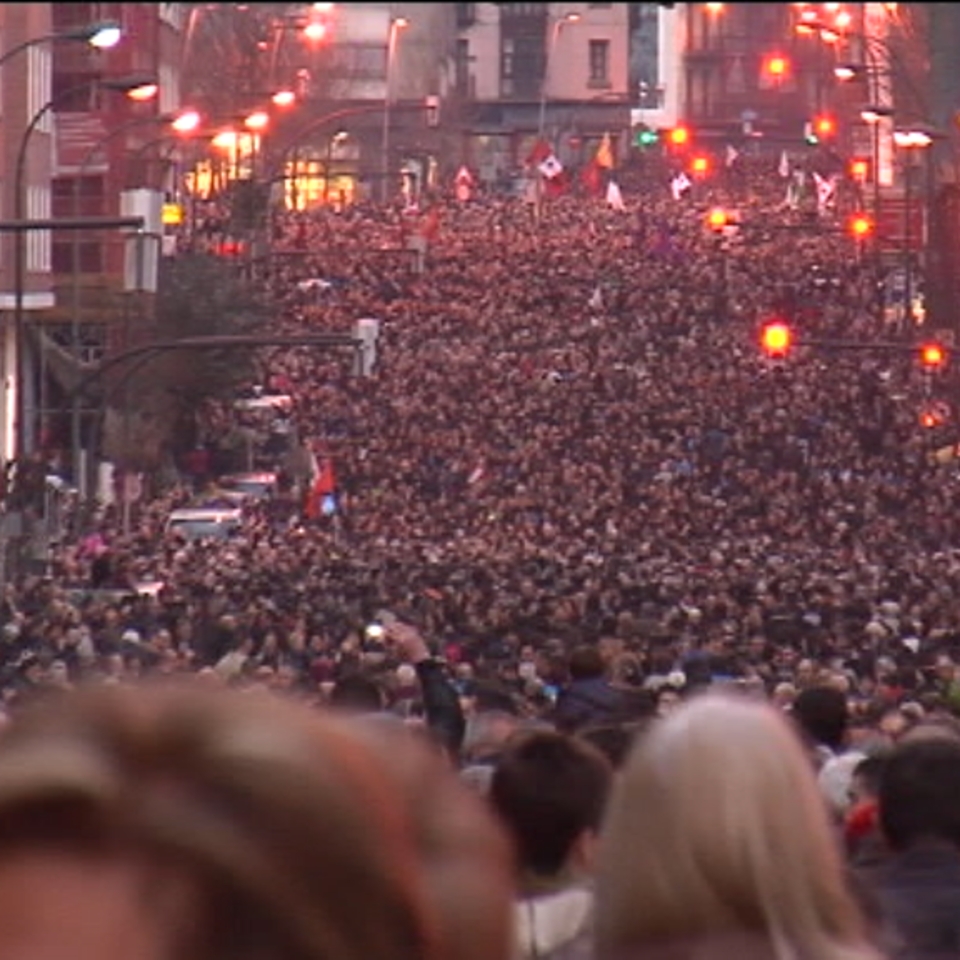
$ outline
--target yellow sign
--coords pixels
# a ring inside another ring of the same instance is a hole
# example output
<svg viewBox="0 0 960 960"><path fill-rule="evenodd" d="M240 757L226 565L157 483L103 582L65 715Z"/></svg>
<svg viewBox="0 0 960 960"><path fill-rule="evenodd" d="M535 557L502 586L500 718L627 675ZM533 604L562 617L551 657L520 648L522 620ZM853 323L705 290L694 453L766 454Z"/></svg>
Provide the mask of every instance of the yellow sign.
<svg viewBox="0 0 960 960"><path fill-rule="evenodd" d="M162 223L167 226L177 226L183 223L183 209L179 204L173 203L164 203L162 209Z"/></svg>

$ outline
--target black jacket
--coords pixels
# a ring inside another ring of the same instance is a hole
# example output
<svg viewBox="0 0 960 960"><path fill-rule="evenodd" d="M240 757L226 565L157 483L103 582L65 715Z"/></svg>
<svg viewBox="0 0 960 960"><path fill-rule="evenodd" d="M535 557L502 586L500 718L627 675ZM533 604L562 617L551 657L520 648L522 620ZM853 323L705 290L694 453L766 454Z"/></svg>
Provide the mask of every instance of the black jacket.
<svg viewBox="0 0 960 960"><path fill-rule="evenodd" d="M905 851L894 855L869 878L875 891L883 923L890 937L887 947L889 956L898 960L943 960L960 958L960 850L944 842L930 841L918 843Z"/></svg>

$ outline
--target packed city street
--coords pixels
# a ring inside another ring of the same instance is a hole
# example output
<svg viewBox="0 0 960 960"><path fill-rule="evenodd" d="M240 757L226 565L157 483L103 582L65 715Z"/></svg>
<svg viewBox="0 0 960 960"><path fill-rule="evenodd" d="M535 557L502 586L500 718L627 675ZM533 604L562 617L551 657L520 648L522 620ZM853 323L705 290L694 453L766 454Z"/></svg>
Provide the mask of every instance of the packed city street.
<svg viewBox="0 0 960 960"><path fill-rule="evenodd" d="M947 4L0 4L2 153L0 304L0 960L960 960L960 165L960 11ZM157 75L123 71L150 60Z"/></svg>

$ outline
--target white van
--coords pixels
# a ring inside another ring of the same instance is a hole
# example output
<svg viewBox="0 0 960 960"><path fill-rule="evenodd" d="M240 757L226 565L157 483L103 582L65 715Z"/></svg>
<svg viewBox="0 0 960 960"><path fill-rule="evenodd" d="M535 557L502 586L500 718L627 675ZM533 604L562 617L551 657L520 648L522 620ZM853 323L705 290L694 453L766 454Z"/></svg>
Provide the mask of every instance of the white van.
<svg viewBox="0 0 960 960"><path fill-rule="evenodd" d="M166 533L179 535L188 540L210 539L223 540L238 532L242 523L242 510L237 506L196 506L182 508L172 511L166 523Z"/></svg>

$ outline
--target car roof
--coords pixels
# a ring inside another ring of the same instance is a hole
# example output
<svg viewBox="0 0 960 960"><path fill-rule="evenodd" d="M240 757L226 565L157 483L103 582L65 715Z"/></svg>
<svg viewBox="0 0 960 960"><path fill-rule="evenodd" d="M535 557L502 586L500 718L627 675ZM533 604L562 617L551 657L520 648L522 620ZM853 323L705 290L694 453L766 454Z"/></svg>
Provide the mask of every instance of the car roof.
<svg viewBox="0 0 960 960"><path fill-rule="evenodd" d="M253 482L274 483L277 479L277 473L270 471L261 471L257 472L252 472L232 473L220 477L220 482L226 481L241 482Z"/></svg>
<svg viewBox="0 0 960 960"><path fill-rule="evenodd" d="M206 507L192 507L180 508L171 512L168 519L172 521L211 520L241 519L243 512L238 508L232 507L208 506Z"/></svg>

